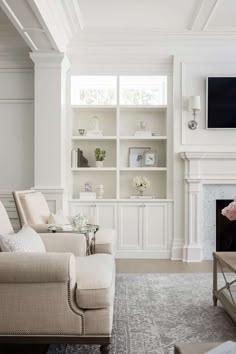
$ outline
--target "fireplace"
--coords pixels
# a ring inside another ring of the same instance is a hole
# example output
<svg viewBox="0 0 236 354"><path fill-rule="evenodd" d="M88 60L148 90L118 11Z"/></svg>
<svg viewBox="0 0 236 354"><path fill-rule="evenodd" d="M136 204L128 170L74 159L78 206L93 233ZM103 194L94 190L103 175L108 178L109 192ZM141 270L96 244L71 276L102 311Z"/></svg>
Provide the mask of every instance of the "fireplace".
<svg viewBox="0 0 236 354"><path fill-rule="evenodd" d="M225 252L231 252L236 251L236 219L235 221L231 221L221 214L221 210L234 200L224 199L222 200L216 200L216 251Z"/></svg>

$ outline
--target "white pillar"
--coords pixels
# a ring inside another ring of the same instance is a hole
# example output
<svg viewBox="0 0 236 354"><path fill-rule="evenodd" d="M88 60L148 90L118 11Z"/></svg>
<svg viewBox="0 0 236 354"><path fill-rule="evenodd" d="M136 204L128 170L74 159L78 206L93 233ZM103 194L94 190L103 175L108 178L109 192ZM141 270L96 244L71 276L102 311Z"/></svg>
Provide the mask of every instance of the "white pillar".
<svg viewBox="0 0 236 354"><path fill-rule="evenodd" d="M66 173L66 131L65 127L66 115L66 77L69 67L68 62L63 53L36 53L30 53L30 56L34 63L35 75L35 86L34 125L34 189L52 192L59 191L62 195L65 187Z"/></svg>

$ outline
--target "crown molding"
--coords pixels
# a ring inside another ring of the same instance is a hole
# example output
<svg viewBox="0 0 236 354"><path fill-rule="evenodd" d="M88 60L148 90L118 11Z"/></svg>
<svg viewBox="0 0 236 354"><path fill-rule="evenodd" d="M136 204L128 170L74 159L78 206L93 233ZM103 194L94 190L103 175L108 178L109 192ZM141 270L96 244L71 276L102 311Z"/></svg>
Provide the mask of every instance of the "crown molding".
<svg viewBox="0 0 236 354"><path fill-rule="evenodd" d="M63 60L64 56L64 54L62 53L42 52L31 52L29 53L30 57L34 63L34 66L37 68L61 68L61 64Z"/></svg>

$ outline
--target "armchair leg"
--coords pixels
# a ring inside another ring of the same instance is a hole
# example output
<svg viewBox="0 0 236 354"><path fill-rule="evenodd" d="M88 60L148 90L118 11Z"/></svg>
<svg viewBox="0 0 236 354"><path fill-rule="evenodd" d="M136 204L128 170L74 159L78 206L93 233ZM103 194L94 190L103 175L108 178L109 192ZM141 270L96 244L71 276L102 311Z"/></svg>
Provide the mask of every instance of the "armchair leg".
<svg viewBox="0 0 236 354"><path fill-rule="evenodd" d="M100 350L101 353L104 354L109 354L110 348L110 346L108 345L101 345Z"/></svg>

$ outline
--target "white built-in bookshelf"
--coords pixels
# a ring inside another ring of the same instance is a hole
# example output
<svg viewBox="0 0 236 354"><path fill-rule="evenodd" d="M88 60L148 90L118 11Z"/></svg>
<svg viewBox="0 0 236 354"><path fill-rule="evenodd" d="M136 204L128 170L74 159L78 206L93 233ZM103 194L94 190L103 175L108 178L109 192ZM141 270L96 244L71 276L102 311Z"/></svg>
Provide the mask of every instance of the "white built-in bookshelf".
<svg viewBox="0 0 236 354"><path fill-rule="evenodd" d="M71 199L78 200L80 192L84 191L85 183L90 183L95 191L98 184L104 184L104 199L109 200L130 200L130 196L134 196L138 193L132 185L132 179L136 176L145 176L150 180L151 184L150 188L144 193L147 195L153 195L157 200L167 199L169 195L168 174L169 159L168 158L168 141L169 137L168 126L168 120L169 112L167 102L167 96L160 99L166 103L150 104L123 104L121 97L121 79L116 77L114 89L115 91L113 104L85 104L80 102L75 104L76 98L72 98L71 113L71 150L75 150L79 148L88 161L90 167L79 167L71 165ZM129 165L129 153L130 149L135 147L144 148L149 147L151 151L155 151L158 157L158 164L154 167L134 167ZM103 167L98 168L95 161L94 150L98 147L106 150L106 156ZM102 136L86 136L86 132L91 129L92 120L97 117L99 124L99 129L102 130ZM139 130L140 122L146 122L146 130L158 135L142 136L135 136L135 132ZM84 128L85 134L81 136L78 130ZM167 92L166 86L161 92Z"/></svg>

